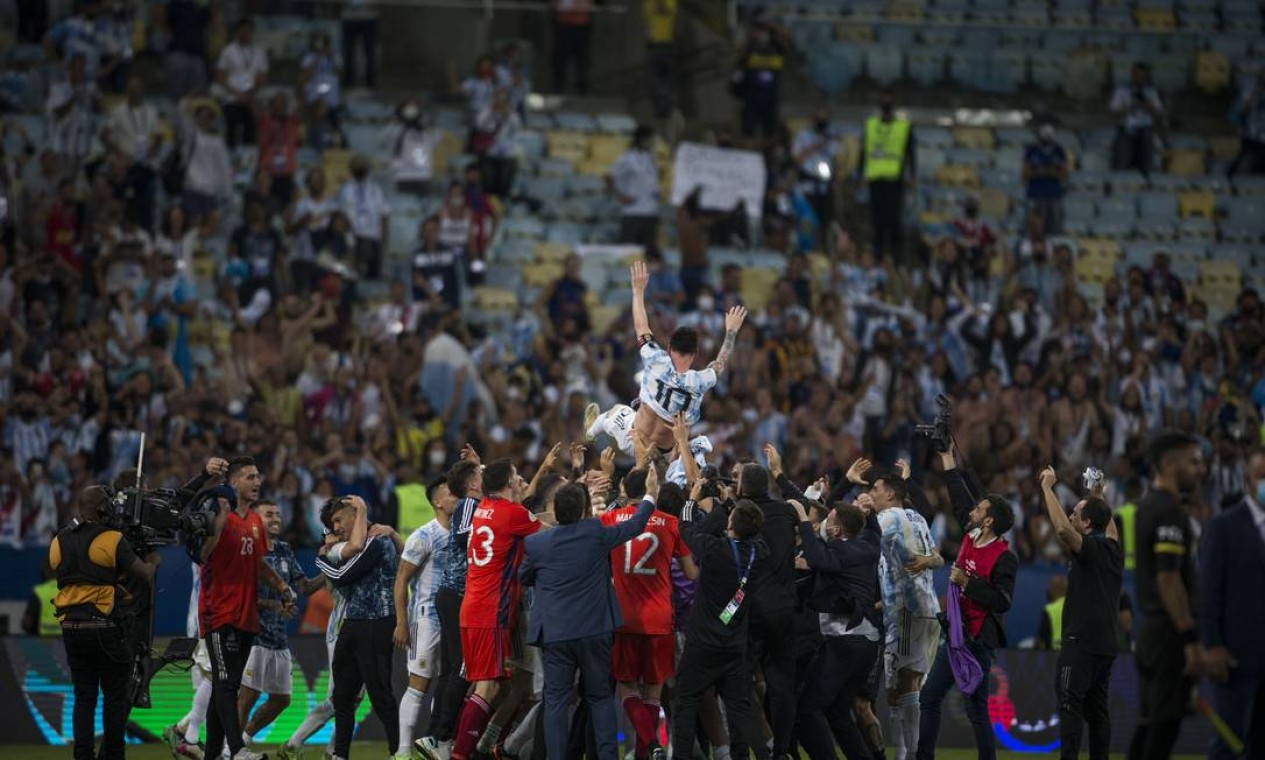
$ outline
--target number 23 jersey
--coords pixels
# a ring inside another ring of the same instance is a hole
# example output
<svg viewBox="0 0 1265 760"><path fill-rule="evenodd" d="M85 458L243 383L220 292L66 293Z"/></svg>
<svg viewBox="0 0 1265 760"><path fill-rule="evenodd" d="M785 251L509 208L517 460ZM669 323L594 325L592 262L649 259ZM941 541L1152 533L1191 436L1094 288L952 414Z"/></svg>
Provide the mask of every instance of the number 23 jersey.
<svg viewBox="0 0 1265 760"><path fill-rule="evenodd" d="M460 615L460 626L476 628L511 628L515 624L521 592L518 573L523 554L523 538L536 532L542 526L525 507L504 499L489 497L483 499L474 510L467 545L467 569L466 588Z"/></svg>
<svg viewBox="0 0 1265 760"><path fill-rule="evenodd" d="M226 626L253 633L260 632L257 603L258 591L259 560L268 550L262 518L252 510L243 517L230 510L216 546L201 566L200 613L201 635L205 636L213 630Z"/></svg>
<svg viewBox="0 0 1265 760"><path fill-rule="evenodd" d="M651 339L643 342L640 348L643 370L639 397L642 403L647 405L661 418L671 421L676 413L684 411L687 423L691 426L699 422L703 397L717 384L717 374L713 369L691 370L681 373L676 371L669 353Z"/></svg>
<svg viewBox="0 0 1265 760"><path fill-rule="evenodd" d="M671 561L675 557L687 556L689 552L680 536L677 517L656 510L652 515L644 531L638 536L611 551L611 566L614 586L620 604L624 625L618 630L628 633L660 635L673 633ZM603 525L612 526L630 519L637 512L637 505L609 510L600 516Z"/></svg>

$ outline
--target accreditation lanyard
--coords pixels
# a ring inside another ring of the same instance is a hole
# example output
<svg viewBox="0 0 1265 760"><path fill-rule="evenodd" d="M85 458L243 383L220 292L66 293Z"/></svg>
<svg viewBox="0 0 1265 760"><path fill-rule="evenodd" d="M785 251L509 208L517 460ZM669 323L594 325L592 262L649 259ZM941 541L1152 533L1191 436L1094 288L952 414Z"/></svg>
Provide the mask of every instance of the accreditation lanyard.
<svg viewBox="0 0 1265 760"><path fill-rule="evenodd" d="M753 545L745 569L739 572L739 579L738 588L730 602L725 607L719 615L719 617L723 624L728 625L738 610L745 597L744 589L754 561L756 550ZM729 540L735 563L736 570L742 567L736 541L730 538Z"/></svg>

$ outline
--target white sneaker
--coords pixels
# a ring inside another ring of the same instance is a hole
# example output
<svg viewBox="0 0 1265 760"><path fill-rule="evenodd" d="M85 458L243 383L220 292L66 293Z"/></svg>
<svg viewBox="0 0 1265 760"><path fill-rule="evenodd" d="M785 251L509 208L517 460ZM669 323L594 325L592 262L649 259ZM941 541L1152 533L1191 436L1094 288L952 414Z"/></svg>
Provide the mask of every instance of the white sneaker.
<svg viewBox="0 0 1265 760"><path fill-rule="evenodd" d="M600 413L600 409L597 403L589 403L584 410L583 425L585 432L585 442L592 444L596 438L597 432L593 429Z"/></svg>
<svg viewBox="0 0 1265 760"><path fill-rule="evenodd" d="M415 760L441 760L440 747L440 743L432 737L427 736L416 740L413 744L411 750L411 757Z"/></svg>
<svg viewBox="0 0 1265 760"><path fill-rule="evenodd" d="M265 754L258 753L248 748L243 747L234 755L232 760L267 760L267 755Z"/></svg>

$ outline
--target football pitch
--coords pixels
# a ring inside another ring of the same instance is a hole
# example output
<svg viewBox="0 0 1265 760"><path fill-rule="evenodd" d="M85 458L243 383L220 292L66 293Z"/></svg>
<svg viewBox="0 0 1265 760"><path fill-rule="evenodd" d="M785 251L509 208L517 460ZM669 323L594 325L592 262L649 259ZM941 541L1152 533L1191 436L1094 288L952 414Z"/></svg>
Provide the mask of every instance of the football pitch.
<svg viewBox="0 0 1265 760"><path fill-rule="evenodd" d="M71 756L71 747L56 747L45 745L0 745L0 757L28 760L65 760ZM145 744L141 745L127 745L127 757L131 760L171 760L171 754L164 744ZM352 758L371 758L378 760L388 757L385 743L376 742L353 743ZM936 753L937 760L974 760L976 753L972 750L956 750L944 749ZM1057 753L1019 753L1000 751L996 754L1000 760L1027 760L1033 758L1057 757ZM302 760L323 760L323 747L313 746L305 749ZM267 752L270 758L276 758L274 746L265 745L256 747L256 751ZM1174 760L1200 760L1198 755L1174 755ZM1112 760L1123 760L1124 754L1114 754Z"/></svg>

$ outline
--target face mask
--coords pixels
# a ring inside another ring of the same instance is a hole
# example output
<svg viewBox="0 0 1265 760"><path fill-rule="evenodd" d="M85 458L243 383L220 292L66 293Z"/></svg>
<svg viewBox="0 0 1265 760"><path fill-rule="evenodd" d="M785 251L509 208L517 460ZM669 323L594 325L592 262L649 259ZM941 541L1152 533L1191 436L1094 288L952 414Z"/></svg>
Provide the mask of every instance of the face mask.
<svg viewBox="0 0 1265 760"><path fill-rule="evenodd" d="M445 463L446 457L446 451L437 449L429 452L428 459L432 466L439 467Z"/></svg>
<svg viewBox="0 0 1265 760"><path fill-rule="evenodd" d="M825 133L828 129L829 125L829 122L825 120L820 120L815 123L816 130L821 133Z"/></svg>
<svg viewBox="0 0 1265 760"><path fill-rule="evenodd" d="M364 169L355 169L352 173L354 178L359 181L363 181L368 175L368 171Z"/></svg>
<svg viewBox="0 0 1265 760"><path fill-rule="evenodd" d="M709 312L715 310L715 303L714 299L707 297L700 297L697 302L698 311Z"/></svg>
<svg viewBox="0 0 1265 760"><path fill-rule="evenodd" d="M340 479L345 482L349 482L355 479L357 472L357 468L352 464L341 464L338 469Z"/></svg>
<svg viewBox="0 0 1265 760"><path fill-rule="evenodd" d="M410 121L416 120L420 114L420 109L415 105L411 104L406 106L402 110L402 115L405 120Z"/></svg>

